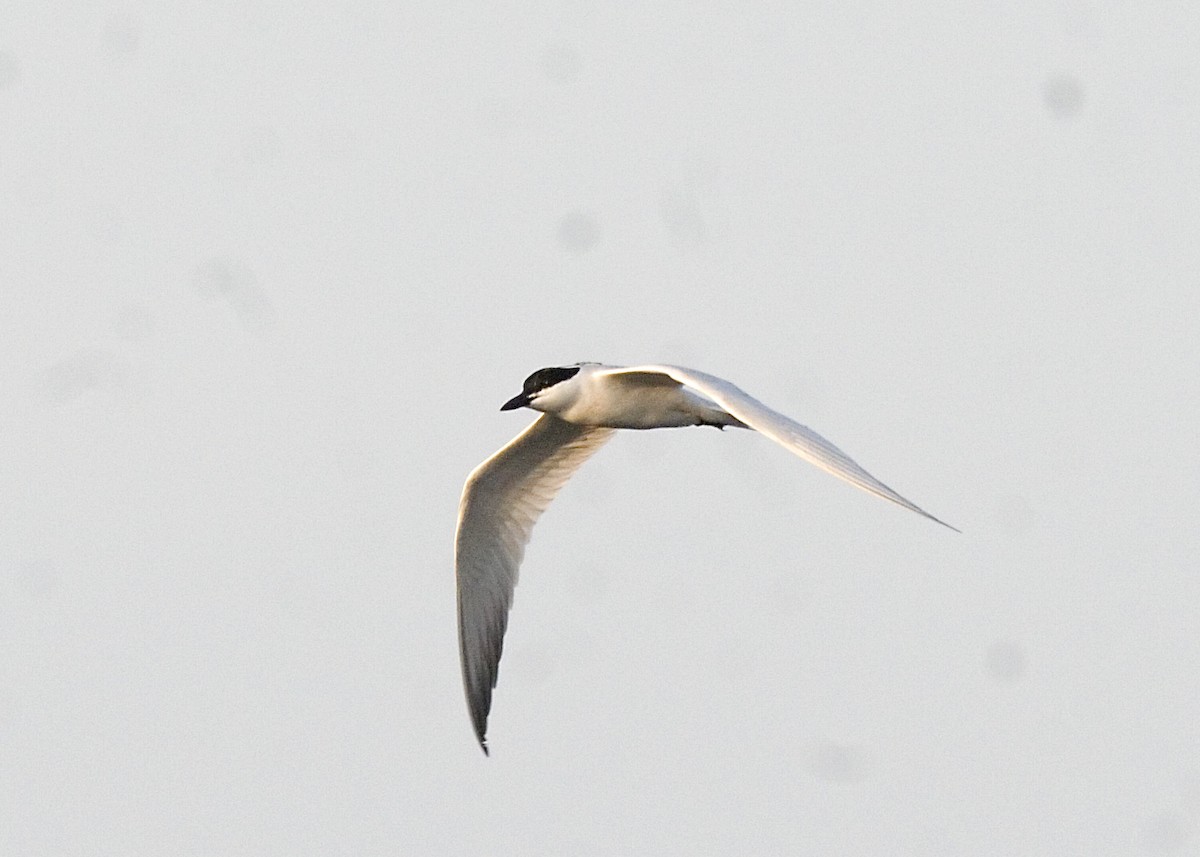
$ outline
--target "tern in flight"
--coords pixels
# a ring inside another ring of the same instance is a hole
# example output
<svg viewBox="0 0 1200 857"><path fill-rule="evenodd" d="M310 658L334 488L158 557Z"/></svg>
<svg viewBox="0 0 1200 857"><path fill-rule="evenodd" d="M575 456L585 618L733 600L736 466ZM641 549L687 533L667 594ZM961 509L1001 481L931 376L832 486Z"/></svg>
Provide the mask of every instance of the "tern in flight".
<svg viewBox="0 0 1200 857"><path fill-rule="evenodd" d="M522 392L501 406L501 411L527 407L542 413L528 428L476 468L467 479L460 502L455 546L460 654L467 703L477 740L487 754L486 730L508 617L520 564L534 524L567 480L618 429L648 429L690 426L732 427L756 430L812 464L864 490L957 531L879 481L818 433L771 409L726 380L691 369L664 365L622 367L593 363L539 369L525 380Z"/></svg>

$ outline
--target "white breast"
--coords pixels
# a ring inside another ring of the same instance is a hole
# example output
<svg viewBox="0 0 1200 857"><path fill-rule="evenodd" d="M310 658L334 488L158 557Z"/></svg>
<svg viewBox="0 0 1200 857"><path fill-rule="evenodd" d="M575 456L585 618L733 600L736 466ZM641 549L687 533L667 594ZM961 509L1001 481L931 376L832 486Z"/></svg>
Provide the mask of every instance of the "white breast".
<svg viewBox="0 0 1200 857"><path fill-rule="evenodd" d="M673 379L660 373L629 373L613 374L593 370L579 378L577 393L572 402L556 414L562 419L579 425L600 426L623 429L645 429L702 425L732 425L737 423L727 412L708 399L683 386ZM611 367L595 367L596 370Z"/></svg>

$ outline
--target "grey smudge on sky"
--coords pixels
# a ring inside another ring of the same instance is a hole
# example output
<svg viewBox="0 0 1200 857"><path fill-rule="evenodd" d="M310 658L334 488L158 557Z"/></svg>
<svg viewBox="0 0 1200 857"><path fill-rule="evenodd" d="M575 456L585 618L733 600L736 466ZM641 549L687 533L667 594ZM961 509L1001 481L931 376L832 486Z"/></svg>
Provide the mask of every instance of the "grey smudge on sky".
<svg viewBox="0 0 1200 857"><path fill-rule="evenodd" d="M695 196L689 189L679 185L671 185L664 189L660 201L660 212L663 222L670 230L675 238L683 243L698 244L706 243L708 236L708 229Z"/></svg>
<svg viewBox="0 0 1200 857"><path fill-rule="evenodd" d="M6 51L0 51L0 90L6 89L15 85L20 80L20 67L15 57L10 53Z"/></svg>
<svg viewBox="0 0 1200 857"><path fill-rule="evenodd" d="M46 373L44 385L49 394L60 403L70 403L114 380L116 376L116 366L113 354L105 349L97 347L86 347L50 366Z"/></svg>
<svg viewBox="0 0 1200 857"><path fill-rule="evenodd" d="M1154 854L1169 854L1179 852L1187 843L1189 838L1187 828L1183 821L1177 814L1168 812L1152 818L1147 822L1142 831L1142 844L1145 851Z"/></svg>
<svg viewBox="0 0 1200 857"><path fill-rule="evenodd" d="M202 297L225 302L248 328L257 329L269 326L275 322L275 311L269 298L259 285L252 271L236 260L223 257L214 257L198 266L193 277L194 288Z"/></svg>
<svg viewBox="0 0 1200 857"><path fill-rule="evenodd" d="M133 303L124 303L117 309L112 326L114 335L127 342L141 342L150 338L154 332L154 323L150 312L144 305Z"/></svg>
<svg viewBox="0 0 1200 857"><path fill-rule="evenodd" d="M1043 98L1046 105L1052 114L1061 119L1068 119L1073 117L1081 111L1085 98L1084 88L1081 82L1074 76L1064 73L1048 76L1043 86Z"/></svg>
<svg viewBox="0 0 1200 857"><path fill-rule="evenodd" d="M861 749L851 744L835 743L827 743L816 748L809 757L808 769L815 778L828 783L857 783L865 779L868 773L867 759Z"/></svg>
<svg viewBox="0 0 1200 857"><path fill-rule="evenodd" d="M102 37L102 43L110 58L119 59L137 54L140 46L141 36L140 26L135 19L125 15L119 14L109 18L104 27Z"/></svg>
<svg viewBox="0 0 1200 857"><path fill-rule="evenodd" d="M277 131L271 126L262 125L252 127L245 132L242 139L242 156L249 165L258 165L273 160L278 157L282 150L282 141Z"/></svg>
<svg viewBox="0 0 1200 857"><path fill-rule="evenodd" d="M723 194L720 168L716 164L702 163L685 169L681 177L664 185L659 197L659 215L677 246L700 246L719 240L728 233L728 204Z"/></svg>
<svg viewBox="0 0 1200 857"><path fill-rule="evenodd" d="M582 63L578 51L567 45L555 43L548 46L541 55L539 64L543 74L548 80L558 83L564 83L576 79L581 71Z"/></svg>
<svg viewBox="0 0 1200 857"><path fill-rule="evenodd" d="M557 233L559 243L566 250L576 255L583 255L596 245L600 237L600 228L594 216L582 211L574 211L565 215L559 222Z"/></svg>
<svg viewBox="0 0 1200 857"><path fill-rule="evenodd" d="M997 641L988 647L984 660L987 673L999 682L1013 682L1021 678L1026 669L1026 658L1023 648L1017 643L1010 641Z"/></svg>
<svg viewBox="0 0 1200 857"><path fill-rule="evenodd" d="M20 595L35 599L44 599L53 594L60 584L60 575L54 564L47 560L28 560L17 564L6 574L14 590Z"/></svg>

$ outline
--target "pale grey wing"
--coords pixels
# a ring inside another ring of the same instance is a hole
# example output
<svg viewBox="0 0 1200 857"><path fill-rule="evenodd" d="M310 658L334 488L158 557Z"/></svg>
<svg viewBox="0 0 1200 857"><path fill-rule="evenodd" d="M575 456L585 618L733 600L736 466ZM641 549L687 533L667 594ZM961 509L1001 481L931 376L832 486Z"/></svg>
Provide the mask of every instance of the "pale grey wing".
<svg viewBox="0 0 1200 857"><path fill-rule="evenodd" d="M460 653L467 703L477 738L486 754L486 727L509 611L521 561L535 522L571 475L611 436L613 429L577 426L546 413L469 475L460 502L455 549Z"/></svg>
<svg viewBox="0 0 1200 857"><path fill-rule="evenodd" d="M663 365L634 367L609 370L610 374L639 373L666 375L682 385L711 400L747 426L765 435L814 465L870 493L895 503L958 532L956 528L928 513L871 475L835 445L811 429L770 408L728 381L692 369Z"/></svg>

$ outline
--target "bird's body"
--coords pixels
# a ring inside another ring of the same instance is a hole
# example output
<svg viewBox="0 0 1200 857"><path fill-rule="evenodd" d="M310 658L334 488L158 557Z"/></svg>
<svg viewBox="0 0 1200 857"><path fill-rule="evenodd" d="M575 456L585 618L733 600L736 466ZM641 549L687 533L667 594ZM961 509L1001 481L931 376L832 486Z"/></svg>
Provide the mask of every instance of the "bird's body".
<svg viewBox="0 0 1200 857"><path fill-rule="evenodd" d="M672 366L616 367L592 362L539 370L527 378L522 392L501 407L503 411L526 406L543 413L533 424L469 474L460 503L455 552L457 576L460 648L466 697L477 737L486 754L486 725L518 569L534 523L569 477L618 429L645 429L702 425L756 429L804 459L858 487L947 526L870 475L834 445L806 427L771 409L728 382L698 371Z"/></svg>
<svg viewBox="0 0 1200 857"><path fill-rule="evenodd" d="M683 385L660 371L642 371L594 363L579 364L576 374L543 390L530 407L553 415L567 422L583 426L639 430L704 425L744 427L739 420L698 391ZM658 367L644 367L653 370Z"/></svg>

